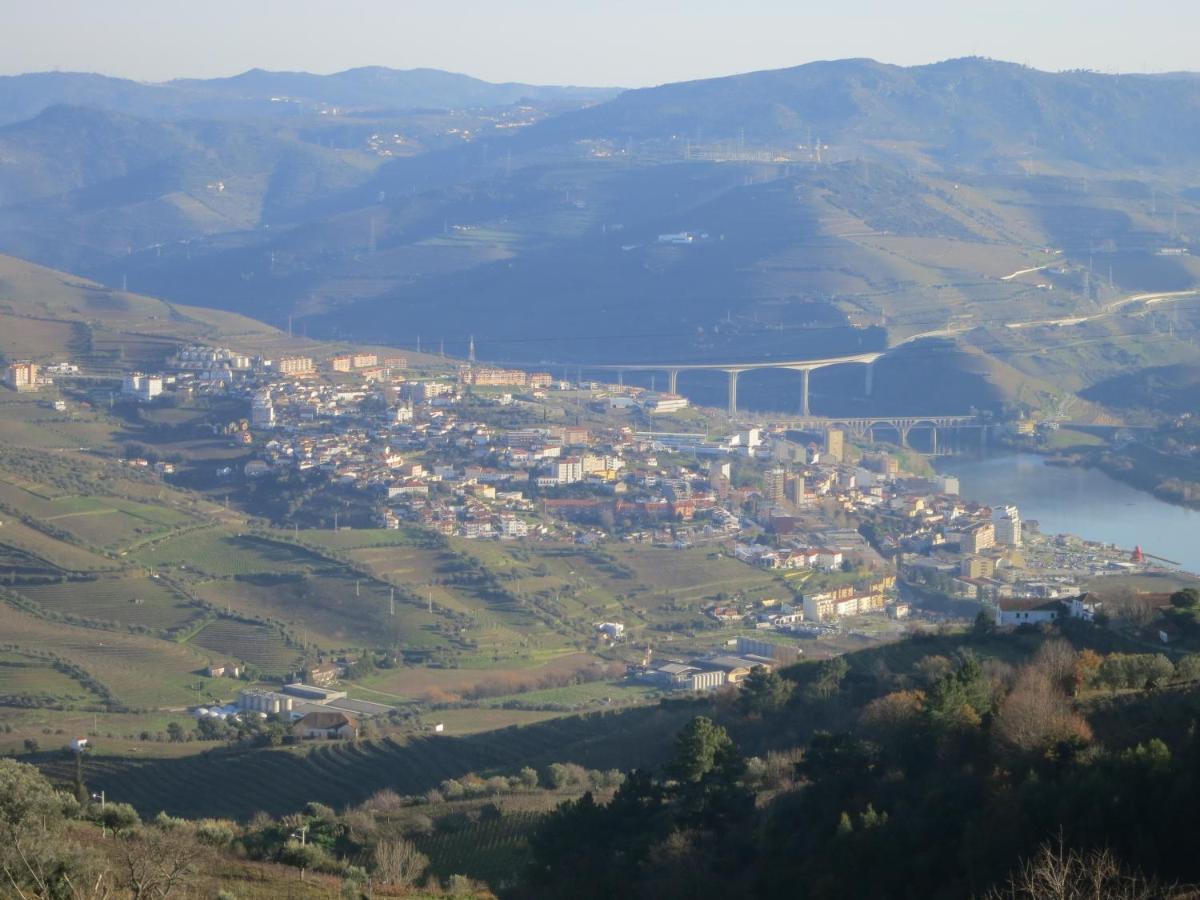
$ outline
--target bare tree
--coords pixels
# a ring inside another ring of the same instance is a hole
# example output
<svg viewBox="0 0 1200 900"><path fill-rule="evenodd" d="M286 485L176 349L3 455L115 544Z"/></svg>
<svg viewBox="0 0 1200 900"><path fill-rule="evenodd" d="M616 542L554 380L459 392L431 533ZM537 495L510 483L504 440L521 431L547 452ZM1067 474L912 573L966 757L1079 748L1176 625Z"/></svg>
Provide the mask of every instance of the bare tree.
<svg viewBox="0 0 1200 900"><path fill-rule="evenodd" d="M124 882L133 900L150 900L154 898L165 898L184 886L205 851L186 827L181 826L165 828L155 826L142 828L122 836L118 854Z"/></svg>
<svg viewBox="0 0 1200 900"><path fill-rule="evenodd" d="M1033 665L1044 673L1054 685L1069 695L1074 695L1078 689L1076 681L1078 652L1064 639L1052 639L1044 642L1035 654Z"/></svg>
<svg viewBox="0 0 1200 900"><path fill-rule="evenodd" d="M427 869L430 860L410 841L399 839L380 842L375 849L375 874L378 881L386 885L409 886L415 883Z"/></svg>
<svg viewBox="0 0 1200 900"><path fill-rule="evenodd" d="M1074 740L1091 741L1092 734L1085 720L1074 711L1069 697L1038 667L1027 667L1019 675L1013 690L1001 704L992 726L992 737L1000 750L1018 755L1035 754L1043 751L1062 741Z"/></svg>
<svg viewBox="0 0 1200 900"><path fill-rule="evenodd" d="M1024 861L1003 885L994 888L985 895L985 900L1178 900L1196 896L1194 890L1160 884L1126 868L1110 850L1095 850L1085 853L1065 847L1061 833L1056 840L1044 843L1032 859Z"/></svg>

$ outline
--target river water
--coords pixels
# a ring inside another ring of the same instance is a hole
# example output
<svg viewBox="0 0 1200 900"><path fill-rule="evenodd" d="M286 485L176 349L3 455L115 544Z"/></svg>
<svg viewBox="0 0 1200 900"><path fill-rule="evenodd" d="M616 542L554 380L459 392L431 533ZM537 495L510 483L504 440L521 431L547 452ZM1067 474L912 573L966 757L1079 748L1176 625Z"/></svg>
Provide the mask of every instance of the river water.
<svg viewBox="0 0 1200 900"><path fill-rule="evenodd" d="M1117 480L1097 469L1046 465L1043 457L1031 454L1005 453L975 458L943 457L934 464L940 473L956 475L960 481L960 495L965 499L990 505L1013 504L1018 507L1022 519L1037 519L1044 534L1066 533L1131 549L1138 544L1148 553L1178 562L1186 569L1200 574L1200 511L1175 506Z"/></svg>

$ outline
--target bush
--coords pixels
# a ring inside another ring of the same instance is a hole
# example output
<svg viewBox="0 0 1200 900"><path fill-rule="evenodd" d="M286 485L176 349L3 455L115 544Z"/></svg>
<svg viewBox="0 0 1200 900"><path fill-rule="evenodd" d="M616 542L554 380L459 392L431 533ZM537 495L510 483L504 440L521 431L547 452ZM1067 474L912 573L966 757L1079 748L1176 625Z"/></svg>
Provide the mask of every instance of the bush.
<svg viewBox="0 0 1200 900"><path fill-rule="evenodd" d="M197 839L202 843L212 846L223 847L231 844L235 836L234 826L230 823L225 821L208 819L199 821L196 830Z"/></svg>
<svg viewBox="0 0 1200 900"><path fill-rule="evenodd" d="M297 841L289 841L279 852L279 861L287 865L302 869L329 872L337 872L339 867L336 862L322 846L313 843L303 844Z"/></svg>
<svg viewBox="0 0 1200 900"><path fill-rule="evenodd" d="M130 804L108 802L98 811L96 819L105 827L120 831L134 828L140 824L140 818L135 810Z"/></svg>
<svg viewBox="0 0 1200 900"><path fill-rule="evenodd" d="M1097 670L1096 682L1112 690L1125 689L1140 689L1156 686L1168 680L1175 675L1175 667L1166 656L1159 654L1127 654L1113 653L1106 657Z"/></svg>
<svg viewBox="0 0 1200 900"><path fill-rule="evenodd" d="M466 791L462 783L455 779L447 779L441 783L440 789L443 796L447 799L460 799L465 796Z"/></svg>

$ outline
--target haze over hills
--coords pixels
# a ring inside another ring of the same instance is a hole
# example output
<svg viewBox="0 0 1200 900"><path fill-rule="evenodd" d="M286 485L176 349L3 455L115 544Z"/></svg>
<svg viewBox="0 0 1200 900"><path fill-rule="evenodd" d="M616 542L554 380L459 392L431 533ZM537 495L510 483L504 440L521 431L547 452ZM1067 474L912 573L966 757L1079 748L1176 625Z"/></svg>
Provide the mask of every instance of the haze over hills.
<svg viewBox="0 0 1200 900"><path fill-rule="evenodd" d="M0 250L187 304L218 306L281 324L290 315L313 335L371 336L412 347L420 334L461 354L472 331L483 358L532 363L760 358L875 340L858 329L886 325L892 340L956 323L959 338L1014 377L1049 379L1071 393L1122 373L1190 358L1198 319L1193 297L1154 306L1125 300L1143 293L1189 291L1200 278L1200 267L1188 251L1200 232L1200 190L1195 182L1200 78L1190 74L1135 76L1045 72L975 57L910 68L848 59L620 93L488 84L440 72L357 69L331 76L252 71L233 78L147 86L90 76L20 76L7 107L33 116L0 128ZM999 389L975 396L983 404L1014 393ZM258 115L261 103L290 115Z"/></svg>
<svg viewBox="0 0 1200 900"><path fill-rule="evenodd" d="M331 107L392 110L437 109L510 105L524 100L582 102L609 99L619 88L562 87L512 83L494 84L462 74L433 69L398 70L380 66L367 66L326 75L253 69L227 78L179 79L163 83L148 83L90 73L44 72L0 77L0 125L33 117L47 107L57 105L88 106L143 117L173 119L200 118L246 118L260 116L294 116L326 111Z"/></svg>

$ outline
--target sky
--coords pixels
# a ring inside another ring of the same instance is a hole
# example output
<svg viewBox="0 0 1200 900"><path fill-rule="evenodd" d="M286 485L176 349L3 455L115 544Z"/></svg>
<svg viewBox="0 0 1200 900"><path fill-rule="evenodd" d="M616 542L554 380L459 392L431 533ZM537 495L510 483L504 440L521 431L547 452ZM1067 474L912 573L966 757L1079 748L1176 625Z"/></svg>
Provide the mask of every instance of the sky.
<svg viewBox="0 0 1200 900"><path fill-rule="evenodd" d="M971 0L663 0L301 0L0 0L0 74L53 70L97 72L147 81L231 75L253 67L326 73L364 65L441 68L495 81L634 87L794 65L820 59L867 57L907 66L972 54L1053 70L1085 68L1108 72L1165 71L1200 68L1193 46L1200 29L1200 4L1192 0L1010 0L1004 3Z"/></svg>

